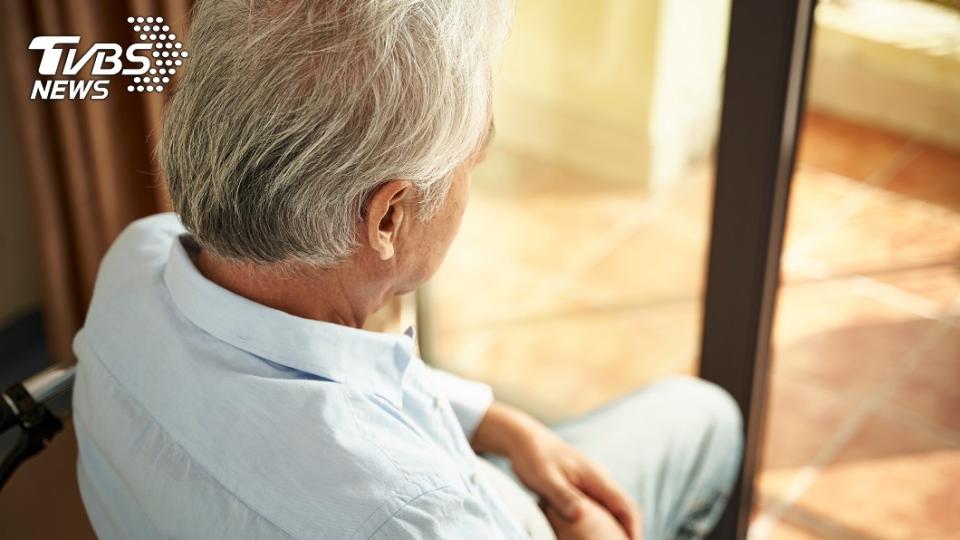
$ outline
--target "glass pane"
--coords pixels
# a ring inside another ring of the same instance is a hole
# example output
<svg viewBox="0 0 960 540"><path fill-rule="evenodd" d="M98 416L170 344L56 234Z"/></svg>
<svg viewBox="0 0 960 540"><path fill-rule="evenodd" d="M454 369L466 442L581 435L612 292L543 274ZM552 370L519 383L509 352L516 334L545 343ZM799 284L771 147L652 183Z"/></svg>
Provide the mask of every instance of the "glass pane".
<svg viewBox="0 0 960 540"><path fill-rule="evenodd" d="M960 15L955 2L883 1L821 2L817 9L806 115L791 202L775 334L775 355L757 516L750 538L948 538L960 534L960 392L960 318L960 96Z"/></svg>
<svg viewBox="0 0 960 540"><path fill-rule="evenodd" d="M517 3L517 18L496 78L495 115L497 138L490 156L474 173L471 201L459 236L438 276L429 287L430 339L424 350L427 359L459 374L490 382L499 396L551 421L580 413L669 373L696 373L712 179L711 151L717 134L729 4L722 1L692 6L679 2L532 0Z"/></svg>

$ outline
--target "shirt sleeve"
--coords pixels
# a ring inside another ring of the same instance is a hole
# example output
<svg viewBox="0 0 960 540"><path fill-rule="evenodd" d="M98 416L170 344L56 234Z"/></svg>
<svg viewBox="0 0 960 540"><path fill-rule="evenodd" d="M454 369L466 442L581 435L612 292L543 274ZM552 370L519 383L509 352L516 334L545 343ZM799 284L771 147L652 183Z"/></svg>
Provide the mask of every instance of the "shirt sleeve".
<svg viewBox="0 0 960 540"><path fill-rule="evenodd" d="M433 381L439 391L448 399L455 414L468 440L472 438L474 432L486 413L493 401L493 393L491 387L486 384L461 378L446 371L428 366L432 373Z"/></svg>

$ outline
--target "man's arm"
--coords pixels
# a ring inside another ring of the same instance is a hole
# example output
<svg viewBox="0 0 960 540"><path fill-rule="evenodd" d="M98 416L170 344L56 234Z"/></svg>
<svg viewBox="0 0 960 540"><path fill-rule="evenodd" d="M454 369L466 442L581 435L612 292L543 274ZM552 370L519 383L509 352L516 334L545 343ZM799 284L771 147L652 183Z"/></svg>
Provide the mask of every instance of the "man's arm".
<svg viewBox="0 0 960 540"><path fill-rule="evenodd" d="M446 371L428 366L433 377L433 381L443 393L448 400L468 440L472 438L477 427L485 416L493 403L494 399L491 387L486 384L461 378Z"/></svg>
<svg viewBox="0 0 960 540"><path fill-rule="evenodd" d="M640 516L635 504L612 480L600 466L561 439L552 431L530 415L514 407L495 401L489 385L467 380L439 369L430 368L434 376L434 381L447 396L462 427L475 452L497 454L509 458L517 478L531 490L541 496L555 512L570 522L578 521L590 501L597 502L616 518L631 539L639 538Z"/></svg>
<svg viewBox="0 0 960 540"><path fill-rule="evenodd" d="M618 532L631 539L640 538L641 516L633 501L621 490L601 467L564 441L542 423L520 410L495 401L488 409L471 438L471 445L477 453L494 453L508 457L518 478L530 489L542 497L551 513L546 513L559 537L562 531L570 534L566 538L589 538L593 535L577 536L576 531L600 530L611 521L595 515L598 504L613 516L622 528ZM564 518L567 527L559 528L557 518ZM601 537L615 538L611 533Z"/></svg>

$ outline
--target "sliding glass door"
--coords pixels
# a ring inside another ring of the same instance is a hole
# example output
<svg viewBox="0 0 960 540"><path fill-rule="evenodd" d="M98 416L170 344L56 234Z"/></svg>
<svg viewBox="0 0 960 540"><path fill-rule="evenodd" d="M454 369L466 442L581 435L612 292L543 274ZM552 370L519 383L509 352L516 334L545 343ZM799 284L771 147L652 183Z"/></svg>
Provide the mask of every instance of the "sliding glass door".
<svg viewBox="0 0 960 540"><path fill-rule="evenodd" d="M471 201L459 236L438 276L420 295L421 350L427 360L459 374L491 383L499 397L549 421L558 421L589 410L670 374L698 375L721 384L738 400L746 420L747 447L741 481L715 537L742 538L746 533L761 430L771 320L798 118L801 108L812 2L743 0L713 2L606 0L595 2L530 0L517 3L517 18L499 70L495 101L496 141L487 161L474 172Z"/></svg>

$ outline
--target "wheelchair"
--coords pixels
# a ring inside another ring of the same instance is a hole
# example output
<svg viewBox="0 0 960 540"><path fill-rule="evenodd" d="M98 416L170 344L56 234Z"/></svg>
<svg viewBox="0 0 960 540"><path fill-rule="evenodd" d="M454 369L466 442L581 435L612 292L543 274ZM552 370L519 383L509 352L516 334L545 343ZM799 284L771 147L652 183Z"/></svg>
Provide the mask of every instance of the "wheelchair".
<svg viewBox="0 0 960 540"><path fill-rule="evenodd" d="M48 406L49 402L72 390L75 374L75 366L59 366L55 365L7 388L0 396L0 435L12 429L18 429L19 433L13 446L0 461L0 491L18 467L24 462L44 450L57 433L63 429L63 422Z"/></svg>

